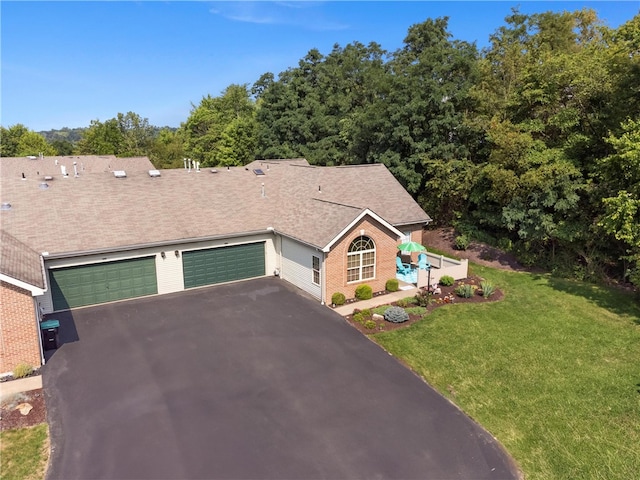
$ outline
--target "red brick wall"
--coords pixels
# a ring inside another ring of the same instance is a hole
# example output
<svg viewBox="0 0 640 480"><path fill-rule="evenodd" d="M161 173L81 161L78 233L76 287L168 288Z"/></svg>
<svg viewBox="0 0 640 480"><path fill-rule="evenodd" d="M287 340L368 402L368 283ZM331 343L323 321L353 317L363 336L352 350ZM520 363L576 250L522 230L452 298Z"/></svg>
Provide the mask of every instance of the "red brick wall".
<svg viewBox="0 0 640 480"><path fill-rule="evenodd" d="M26 363L34 367L39 367L41 363L40 355L39 334L36 323L36 315L33 298L29 292L6 282L0 282L0 373L11 372L20 363Z"/></svg>
<svg viewBox="0 0 640 480"><path fill-rule="evenodd" d="M372 219L365 218L348 231L341 241L334 245L326 258L326 294L327 302L330 303L332 295L337 292L341 292L348 298L354 298L357 285L366 284L371 286L374 292L384 290L386 281L391 278L395 278L396 268L396 257L398 240L396 236L378 222ZM347 283L347 252L352 241L361 235L360 230L364 230L363 235L370 237L375 242L376 252L376 278L360 282Z"/></svg>

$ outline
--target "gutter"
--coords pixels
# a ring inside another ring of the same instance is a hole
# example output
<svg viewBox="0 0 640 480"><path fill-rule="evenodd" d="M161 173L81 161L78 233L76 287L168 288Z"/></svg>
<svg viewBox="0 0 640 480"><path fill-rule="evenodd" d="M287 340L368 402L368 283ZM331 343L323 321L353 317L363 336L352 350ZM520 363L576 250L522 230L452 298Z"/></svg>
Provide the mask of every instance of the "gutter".
<svg viewBox="0 0 640 480"><path fill-rule="evenodd" d="M210 241L215 240L233 238L268 233L273 233L273 230L268 229L231 234L224 234L205 237L196 237L184 239L158 242L152 242L113 248L104 248L89 250L67 252L52 254L43 255L48 259L54 259L78 257L111 253L118 252L123 252L141 249L158 248L167 246Z"/></svg>

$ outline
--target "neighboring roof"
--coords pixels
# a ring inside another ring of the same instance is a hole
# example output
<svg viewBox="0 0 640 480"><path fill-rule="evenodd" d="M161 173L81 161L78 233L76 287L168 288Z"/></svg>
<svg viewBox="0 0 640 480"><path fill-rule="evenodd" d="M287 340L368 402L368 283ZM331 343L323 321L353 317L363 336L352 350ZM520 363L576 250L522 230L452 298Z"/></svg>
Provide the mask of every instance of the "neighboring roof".
<svg viewBox="0 0 640 480"><path fill-rule="evenodd" d="M14 177L21 178L23 174L28 179L35 179L43 181L45 176L57 178L62 178L62 166L64 166L68 175L73 177L76 170L79 175L89 173L108 172L119 170L144 171L155 168L147 157L118 158L113 155L89 155L75 156L48 156L38 157L34 156L24 157L0 157L0 175L4 178ZM74 171L74 162L76 167Z"/></svg>
<svg viewBox="0 0 640 480"><path fill-rule="evenodd" d="M2 230L0 236L0 275L5 275L13 279L20 280L29 285L44 289L41 258L39 254L18 240L6 231ZM18 285L25 288L26 286Z"/></svg>
<svg viewBox="0 0 640 480"><path fill-rule="evenodd" d="M21 163L13 159L0 159L2 167L0 201L11 203L11 209L0 211L2 229L35 252L48 251L52 256L182 242L262 231L272 227L281 233L322 249L367 208L392 225L420 224L431 220L383 165L368 165L349 167L310 167L305 159L256 161L245 167L218 168L187 171L183 169L162 170L159 178L150 178L148 159L129 159L128 167L111 158L102 163L81 157L74 160L90 166L74 178L72 170L66 179L59 174L42 189L42 178L14 174ZM105 164L113 170L126 169L127 178L116 178L112 172L102 170ZM42 160L21 159L22 163L48 162L49 156ZM11 175L3 168L11 163ZM261 169L264 175L256 175L253 169Z"/></svg>

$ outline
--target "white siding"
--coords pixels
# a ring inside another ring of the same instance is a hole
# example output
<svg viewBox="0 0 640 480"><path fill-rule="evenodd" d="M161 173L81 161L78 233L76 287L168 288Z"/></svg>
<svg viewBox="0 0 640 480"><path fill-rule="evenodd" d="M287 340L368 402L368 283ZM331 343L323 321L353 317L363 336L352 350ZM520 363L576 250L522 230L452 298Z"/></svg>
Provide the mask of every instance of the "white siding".
<svg viewBox="0 0 640 480"><path fill-rule="evenodd" d="M321 298L321 286L313 283L312 257L315 256L320 259L321 268L323 263L322 252L294 241L282 236L282 258L281 277L285 280L291 283L319 299ZM324 274L321 269L321 276Z"/></svg>
<svg viewBox="0 0 640 480"><path fill-rule="evenodd" d="M182 252L178 249L172 250L162 250L166 253L164 260L160 254L156 255L155 259L156 263L156 268L158 288L158 294L165 294L184 290L184 284L182 264ZM174 255L176 250L179 256Z"/></svg>

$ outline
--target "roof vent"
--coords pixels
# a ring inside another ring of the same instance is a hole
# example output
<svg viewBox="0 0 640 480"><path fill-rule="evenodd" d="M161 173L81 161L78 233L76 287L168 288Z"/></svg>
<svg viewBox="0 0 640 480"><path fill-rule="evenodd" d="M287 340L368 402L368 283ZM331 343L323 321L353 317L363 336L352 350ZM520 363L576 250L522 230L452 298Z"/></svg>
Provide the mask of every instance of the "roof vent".
<svg viewBox="0 0 640 480"><path fill-rule="evenodd" d="M160 171L156 169L153 169L148 171L149 176L153 178L158 177L162 176L161 175Z"/></svg>
<svg viewBox="0 0 640 480"><path fill-rule="evenodd" d="M8 202L2 202L1 207L0 205L0 210L10 210L12 207L10 203Z"/></svg>
<svg viewBox="0 0 640 480"><path fill-rule="evenodd" d="M216 173L218 172L217 169L213 168L215 169L211 169L210 172L212 173Z"/></svg>
<svg viewBox="0 0 640 480"><path fill-rule="evenodd" d="M39 186L40 189L43 190L48 189L49 187L49 185L45 182L41 182Z"/></svg>
<svg viewBox="0 0 640 480"><path fill-rule="evenodd" d="M53 180L53 176L52 176L46 175L48 176L44 176L44 180L47 181L51 181Z"/></svg>
<svg viewBox="0 0 640 480"><path fill-rule="evenodd" d="M39 158L38 157L33 155L29 155L28 154L27 159L31 160L35 160Z"/></svg>
<svg viewBox="0 0 640 480"><path fill-rule="evenodd" d="M118 178L126 178L126 172L123 170L114 170L113 172L115 177Z"/></svg>
<svg viewBox="0 0 640 480"><path fill-rule="evenodd" d="M264 176L265 174L263 170L258 168L253 170L254 174L258 176Z"/></svg>

